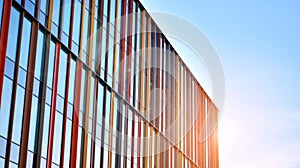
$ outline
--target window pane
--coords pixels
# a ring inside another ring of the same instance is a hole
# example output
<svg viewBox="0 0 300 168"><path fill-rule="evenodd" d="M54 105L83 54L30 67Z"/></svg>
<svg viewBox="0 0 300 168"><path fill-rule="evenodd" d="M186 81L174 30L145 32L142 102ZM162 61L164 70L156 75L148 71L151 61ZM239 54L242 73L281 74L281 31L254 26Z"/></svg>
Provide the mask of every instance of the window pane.
<svg viewBox="0 0 300 168"><path fill-rule="evenodd" d="M4 2L3 4L4 0L0 0L0 30L1 32L2 18L3 6Z"/></svg>
<svg viewBox="0 0 300 168"><path fill-rule="evenodd" d="M13 60L14 62L16 57L16 56L18 36L19 24L19 19L20 15L19 11L18 11L14 8L12 8L11 13L10 19L9 32L8 37L7 52L7 56Z"/></svg>
<svg viewBox="0 0 300 168"><path fill-rule="evenodd" d="M40 0L40 9L45 13L47 13L47 2L50 0Z"/></svg>
<svg viewBox="0 0 300 168"><path fill-rule="evenodd" d="M72 105L74 101L74 92L75 84L76 68L76 61L73 59L71 59L70 66L70 72L69 87L69 95L68 100Z"/></svg>
<svg viewBox="0 0 300 168"><path fill-rule="evenodd" d="M59 24L60 10L60 0L54 0L53 5L53 20L52 20L56 25L57 27Z"/></svg>
<svg viewBox="0 0 300 168"><path fill-rule="evenodd" d="M3 91L2 96L3 94L1 102L2 103L0 111L0 116L1 120L0 125L0 135L4 137L7 137L8 127L10 113L12 90L12 86L13 82L9 79L6 77L4 77L4 81L2 91Z"/></svg>
<svg viewBox="0 0 300 168"><path fill-rule="evenodd" d="M15 66L14 62L13 62L7 57L6 56L5 69L5 76L6 74L9 78L13 79L14 77L14 70Z"/></svg>
<svg viewBox="0 0 300 168"><path fill-rule="evenodd" d="M61 147L62 131L62 122L63 118L61 114L58 112L56 112L55 121L54 135L53 146L54 146L53 151L52 162L57 163L55 164L59 164L60 162L60 157Z"/></svg>
<svg viewBox="0 0 300 168"><path fill-rule="evenodd" d="M25 90L18 85L17 88L16 96L15 111L14 115L12 137L12 141L18 144L20 144L21 131L22 127L23 110L25 94Z"/></svg>
<svg viewBox="0 0 300 168"><path fill-rule="evenodd" d="M49 127L50 111L50 106L46 105L45 106L44 122L43 128L42 145L42 151L41 153L42 157L46 158L47 154L48 139Z"/></svg>
<svg viewBox="0 0 300 168"><path fill-rule="evenodd" d="M29 50L30 43L31 27L31 22L26 18L25 18L23 23L22 38L21 43L20 56L20 60L19 65L26 69L27 69L28 62Z"/></svg>
<svg viewBox="0 0 300 168"><path fill-rule="evenodd" d="M54 42L52 40L50 43L49 59L48 65L48 69L47 78L48 76L47 85L48 87L52 88L53 77L54 63L55 53L56 47Z"/></svg>
<svg viewBox="0 0 300 168"><path fill-rule="evenodd" d="M6 147L6 141L7 143L6 139L5 139L0 136L0 149L3 149L1 150L0 151L0 158L3 157L5 158L6 150L5 151Z"/></svg>
<svg viewBox="0 0 300 168"><path fill-rule="evenodd" d="M17 145L13 143L11 145L10 156L10 160L16 163L20 162L19 161L19 153L20 149L19 145Z"/></svg>
<svg viewBox="0 0 300 168"><path fill-rule="evenodd" d="M66 78L67 64L67 60L68 56L65 52L65 51L61 49L60 56L59 66L58 81L58 94L62 96L63 98L65 95L65 88Z"/></svg>
<svg viewBox="0 0 300 168"><path fill-rule="evenodd" d="M32 106L31 113L30 124L28 145L28 149L32 151L33 153L35 149L34 150L35 137L37 122L38 105L39 102L38 101L37 97L33 96L32 101Z"/></svg>
<svg viewBox="0 0 300 168"><path fill-rule="evenodd" d="M75 0L74 13L74 19L73 34L73 40L78 46L79 44L79 38L80 30L81 14L81 2L77 0Z"/></svg>
<svg viewBox="0 0 300 168"><path fill-rule="evenodd" d="M39 29L38 34L37 48L36 55L35 72L35 77L41 80L43 79L42 75L43 71L43 67L45 66L42 66L44 61L44 54L43 49L44 51L45 42L44 33L40 31Z"/></svg>
<svg viewBox="0 0 300 168"><path fill-rule="evenodd" d="M63 29L64 33L68 34L67 35L69 34L70 20L71 4L71 0L64 0L64 6L63 11L64 9L63 24Z"/></svg>
<svg viewBox="0 0 300 168"><path fill-rule="evenodd" d="M64 154L65 152L64 159L64 167L67 167L65 168L69 167L70 151L71 143L71 139L72 125L72 121L68 119L67 118L66 129L66 134L65 145L65 149Z"/></svg>

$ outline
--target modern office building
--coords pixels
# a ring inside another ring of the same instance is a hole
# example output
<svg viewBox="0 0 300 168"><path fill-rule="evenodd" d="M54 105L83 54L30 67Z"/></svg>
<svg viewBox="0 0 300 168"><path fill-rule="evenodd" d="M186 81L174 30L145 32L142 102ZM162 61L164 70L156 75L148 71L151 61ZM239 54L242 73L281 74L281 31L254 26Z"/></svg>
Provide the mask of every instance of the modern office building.
<svg viewBox="0 0 300 168"><path fill-rule="evenodd" d="M1 102L0 121L0 168L5 167L111 167L181 167L218 168L218 128L210 129L218 119L218 110L185 64L142 5L138 0L0 0L0 98Z"/></svg>

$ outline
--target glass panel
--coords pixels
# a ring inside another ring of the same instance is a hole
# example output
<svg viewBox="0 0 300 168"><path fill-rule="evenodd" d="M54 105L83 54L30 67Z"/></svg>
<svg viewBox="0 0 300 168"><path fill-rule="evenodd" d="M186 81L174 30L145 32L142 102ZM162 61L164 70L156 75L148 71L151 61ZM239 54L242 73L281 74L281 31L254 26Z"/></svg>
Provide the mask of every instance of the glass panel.
<svg viewBox="0 0 300 168"><path fill-rule="evenodd" d="M47 2L50 0L40 0L40 8L46 15L47 11Z"/></svg>
<svg viewBox="0 0 300 168"><path fill-rule="evenodd" d="M63 29L64 33L68 34L67 35L69 34L70 20L71 4L71 0L64 0L64 6L63 11L64 9L63 20Z"/></svg>
<svg viewBox="0 0 300 168"><path fill-rule="evenodd" d="M58 94L62 96L63 98L65 95L65 89L66 77L67 65L67 61L68 55L64 52L65 51L61 49L60 56L59 66L58 79Z"/></svg>
<svg viewBox="0 0 300 168"><path fill-rule="evenodd" d="M49 128L50 112L50 106L46 105L45 106L44 121L43 129L42 144L42 149L41 153L42 157L46 158L47 157L47 153L48 139Z"/></svg>
<svg viewBox="0 0 300 168"><path fill-rule="evenodd" d="M62 130L63 117L61 113L57 112L56 111L55 122L54 133L53 144L54 148L53 149L52 162L58 164L60 163L61 149Z"/></svg>
<svg viewBox="0 0 300 168"><path fill-rule="evenodd" d="M75 85L76 69L76 61L73 59L71 59L70 66L70 72L69 87L69 93L68 100L72 105L74 101L74 91Z"/></svg>
<svg viewBox="0 0 300 168"><path fill-rule="evenodd" d="M29 168L33 167L33 153L29 151L27 154L27 160L26 167Z"/></svg>
<svg viewBox="0 0 300 168"><path fill-rule="evenodd" d="M48 87L52 88L53 77L54 65L55 52L56 48L55 44L52 40L50 43L49 59L48 66L48 70L47 77L48 75L47 85Z"/></svg>
<svg viewBox="0 0 300 168"><path fill-rule="evenodd" d="M12 142L11 147L10 160L16 163L20 162L19 161L19 153L20 147L17 145L13 143Z"/></svg>
<svg viewBox="0 0 300 168"><path fill-rule="evenodd" d="M15 66L14 62L13 62L7 57L6 56L5 69L5 75L6 75L12 79L14 78L14 66Z"/></svg>
<svg viewBox="0 0 300 168"><path fill-rule="evenodd" d="M0 110L0 116L1 120L0 125L0 135L6 138L7 137L8 129L9 120L10 112L11 103L12 89L13 82L9 79L6 77L4 77L4 79L2 91L4 92L1 94L6 96L2 96L1 104L2 103Z"/></svg>
<svg viewBox="0 0 300 168"><path fill-rule="evenodd" d="M39 103L37 97L33 96L32 101L32 106L31 113L30 124L28 145L28 149L32 151L33 152L35 152L34 147L35 139L35 135L37 127L35 126L37 126L38 104Z"/></svg>
<svg viewBox="0 0 300 168"><path fill-rule="evenodd" d="M4 3L4 0L0 0L0 30L1 32L2 19L3 5L4 5L3 1Z"/></svg>
<svg viewBox="0 0 300 168"><path fill-rule="evenodd" d="M23 110L25 94L25 90L23 88L18 85L17 87L16 96L15 110L13 123L12 140L14 142L18 144L20 144L21 131L22 127Z"/></svg>
<svg viewBox="0 0 300 168"><path fill-rule="evenodd" d="M4 159L0 157L0 167L3 168L4 168L5 160Z"/></svg>
<svg viewBox="0 0 300 168"><path fill-rule="evenodd" d="M6 147L6 143L7 143L6 139L5 139L0 136L0 149L3 149L1 150L0 151L0 158L3 157L5 158L6 150L5 151Z"/></svg>
<svg viewBox="0 0 300 168"><path fill-rule="evenodd" d="M15 61L16 57L17 45L18 40L19 22L20 13L14 8L13 7L11 11L10 22L9 29L8 40L7 49L7 53L6 53L8 57Z"/></svg>
<svg viewBox="0 0 300 168"><path fill-rule="evenodd" d="M56 25L57 27L59 24L60 10L60 0L54 0L53 5L53 16L52 20Z"/></svg>
<svg viewBox="0 0 300 168"><path fill-rule="evenodd" d="M35 77L39 79L40 80L44 79L43 78L42 76L43 74L43 70L44 66L42 66L44 61L44 53L43 55L44 51L43 52L44 48L45 40L44 33L40 30L39 29L38 34L37 48L36 55L35 72Z"/></svg>
<svg viewBox="0 0 300 168"><path fill-rule="evenodd" d="M64 167L67 167L65 168L69 167L70 153L71 141L72 125L72 121L68 119L67 118L66 129L66 134L65 145L65 149L64 154L65 152L64 159Z"/></svg>
<svg viewBox="0 0 300 168"><path fill-rule="evenodd" d="M26 81L27 73L23 68L19 67L18 76L18 84L24 87L26 86Z"/></svg>
<svg viewBox="0 0 300 168"><path fill-rule="evenodd" d="M77 0L75 0L74 11L74 18L73 33L73 38L72 38L74 42L78 45L79 45L79 40L80 30L81 14L81 2ZM78 51L74 51L76 55L77 53L78 55Z"/></svg>
<svg viewBox="0 0 300 168"><path fill-rule="evenodd" d="M25 69L27 70L28 61L29 51L31 31L31 22L26 18L25 18L23 23L22 38L21 43L20 56L20 60L19 65Z"/></svg>

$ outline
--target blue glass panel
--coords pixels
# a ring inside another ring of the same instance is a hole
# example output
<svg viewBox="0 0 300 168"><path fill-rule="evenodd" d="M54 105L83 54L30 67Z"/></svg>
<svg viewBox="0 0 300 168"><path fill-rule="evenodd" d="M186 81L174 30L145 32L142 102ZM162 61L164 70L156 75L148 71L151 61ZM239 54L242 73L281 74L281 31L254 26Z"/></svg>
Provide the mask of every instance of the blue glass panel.
<svg viewBox="0 0 300 168"><path fill-rule="evenodd" d="M13 62L8 58L6 56L5 69L5 75L6 75L12 79L13 79L14 75L14 66L15 66L14 62Z"/></svg>
<svg viewBox="0 0 300 168"><path fill-rule="evenodd" d="M35 152L35 146L34 148L35 140L37 138L35 138L37 122L38 108L38 98L34 96L32 98L32 105L30 121L29 137L28 142L28 149L34 152Z"/></svg>
<svg viewBox="0 0 300 168"><path fill-rule="evenodd" d="M80 29L81 15L81 2L77 0L75 0L74 11L74 19L73 34L73 40L78 46L79 42Z"/></svg>
<svg viewBox="0 0 300 168"><path fill-rule="evenodd" d="M5 160L4 159L0 157L0 167L3 168L4 168Z"/></svg>
<svg viewBox="0 0 300 168"><path fill-rule="evenodd" d="M10 156L10 160L16 163L20 162L19 161L19 153L20 147L17 145L13 143L11 144L11 148L10 153L11 151Z"/></svg>
<svg viewBox="0 0 300 168"><path fill-rule="evenodd" d="M53 17L52 21L57 25L59 25L60 10L60 0L54 0L53 5Z"/></svg>
<svg viewBox="0 0 300 168"><path fill-rule="evenodd" d="M9 165L10 168L18 168L18 165L12 162L10 162ZM19 1L21 0L17 0Z"/></svg>
<svg viewBox="0 0 300 168"><path fill-rule="evenodd" d="M20 60L19 65L25 69L27 69L28 61L29 51L31 31L31 22L26 18L25 18L23 23L22 38L21 43L20 56Z"/></svg>
<svg viewBox="0 0 300 168"><path fill-rule="evenodd" d="M32 168L33 164L33 153L29 151L28 151L27 155L27 159L26 166L28 168Z"/></svg>
<svg viewBox="0 0 300 168"><path fill-rule="evenodd" d="M68 112L67 117L72 120L73 116L73 107L69 102L68 105Z"/></svg>
<svg viewBox="0 0 300 168"><path fill-rule="evenodd" d="M35 2L32 2L35 0L26 0L25 7L26 10L32 15L34 15L35 7Z"/></svg>
<svg viewBox="0 0 300 168"><path fill-rule="evenodd" d="M63 30L68 36L69 32L70 24L70 20L71 4L71 0L64 0L64 4L63 11L64 9L63 20Z"/></svg>
<svg viewBox="0 0 300 168"><path fill-rule="evenodd" d="M76 61L72 59L71 58L70 67L70 72L69 87L69 91L68 100L72 105L74 101L74 92L75 84L76 68Z"/></svg>
<svg viewBox="0 0 300 168"><path fill-rule="evenodd" d="M33 94L38 97L39 96L40 82L40 81L35 78L34 81L33 90Z"/></svg>
<svg viewBox="0 0 300 168"><path fill-rule="evenodd" d="M18 33L19 29L19 21L20 13L16 9L12 7L10 19L9 32L8 37L7 52L7 56L13 60L14 62L16 58L16 57Z"/></svg>
<svg viewBox="0 0 300 168"><path fill-rule="evenodd" d="M66 129L66 135L65 144L66 145L65 148L64 154L65 152L64 159L64 167L69 167L70 152L71 146L72 125L72 121L68 119L67 118Z"/></svg>
<svg viewBox="0 0 300 168"><path fill-rule="evenodd" d="M47 154L48 138L49 132L49 128L50 112L50 106L46 105L45 106L44 120L43 129L42 144L41 156L45 158L46 158Z"/></svg>
<svg viewBox="0 0 300 168"><path fill-rule="evenodd" d="M53 148L52 162L55 162L53 163L59 164L60 163L61 149L62 130L63 116L58 112L56 112L55 121L54 133L53 146L56 148Z"/></svg>
<svg viewBox="0 0 300 168"><path fill-rule="evenodd" d="M1 148L0 152L0 156L5 158L6 150L5 151L6 147L6 143L7 143L6 139L5 139L0 136L0 150Z"/></svg>
<svg viewBox="0 0 300 168"><path fill-rule="evenodd" d="M36 78L39 78L37 79L41 80L43 79L42 74L43 76L43 67L45 66L42 66L44 61L44 53L43 55L44 46L45 42L44 33L39 30L38 33L37 49L36 54L36 58L35 62L36 60L35 67L35 73L34 73Z"/></svg>
<svg viewBox="0 0 300 168"><path fill-rule="evenodd" d="M47 9L47 2L50 0L40 0L40 8L46 15Z"/></svg>
<svg viewBox="0 0 300 168"><path fill-rule="evenodd" d="M15 111L14 115L12 137L12 141L18 144L20 144L21 131L22 127L23 112L24 102L25 94L25 90L18 85L17 88L16 96Z"/></svg>
<svg viewBox="0 0 300 168"><path fill-rule="evenodd" d="M62 113L63 113L64 103L64 99L60 96L58 94L56 104L56 110L57 110Z"/></svg>
<svg viewBox="0 0 300 168"><path fill-rule="evenodd" d="M19 84L24 87L26 87L26 81L27 73L26 72L23 68L19 67L18 76L18 84Z"/></svg>
<svg viewBox="0 0 300 168"><path fill-rule="evenodd" d="M12 92L12 88L13 82L9 79L6 77L4 77L3 89L1 90L3 91L2 96L3 94L1 102L2 103L0 111L0 116L1 120L0 125L0 135L4 137L7 137L8 129L9 118L10 114L11 100Z"/></svg>
<svg viewBox="0 0 300 168"><path fill-rule="evenodd" d="M103 112L103 100L104 94L103 87L99 82L98 87L98 91L97 108L96 112L97 114L97 122L96 133L96 137L101 139L102 126Z"/></svg>
<svg viewBox="0 0 300 168"><path fill-rule="evenodd" d="M3 5L4 5L3 1L4 3L4 0L0 0L0 30L1 32L2 19Z"/></svg>
<svg viewBox="0 0 300 168"><path fill-rule="evenodd" d="M60 56L59 66L58 77L58 85L57 90L58 88L58 94L62 96L63 98L65 95L65 89L66 79L67 63L68 55L62 50L61 49Z"/></svg>
<svg viewBox="0 0 300 168"><path fill-rule="evenodd" d="M48 66L47 79L48 77L47 82L47 86L51 88L52 88L53 76L54 67L55 51L56 47L54 42L52 41L51 40L50 44L49 59Z"/></svg>
<svg viewBox="0 0 300 168"><path fill-rule="evenodd" d="M52 90L47 87L46 92L46 103L50 105L51 105L52 101L51 103L52 94Z"/></svg>

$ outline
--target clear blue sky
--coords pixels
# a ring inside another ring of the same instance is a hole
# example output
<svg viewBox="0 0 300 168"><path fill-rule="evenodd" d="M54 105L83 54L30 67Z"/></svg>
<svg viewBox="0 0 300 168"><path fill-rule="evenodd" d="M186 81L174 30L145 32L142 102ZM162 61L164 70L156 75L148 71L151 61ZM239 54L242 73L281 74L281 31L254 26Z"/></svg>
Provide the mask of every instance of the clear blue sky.
<svg viewBox="0 0 300 168"><path fill-rule="evenodd" d="M141 0L149 11L157 11L171 13L182 17L190 21L205 33L216 49L223 65L226 81L226 101L224 114L220 124L220 168L300 168L300 162L300 0L246 0L212 1L196 0L183 1L175 0Z"/></svg>

